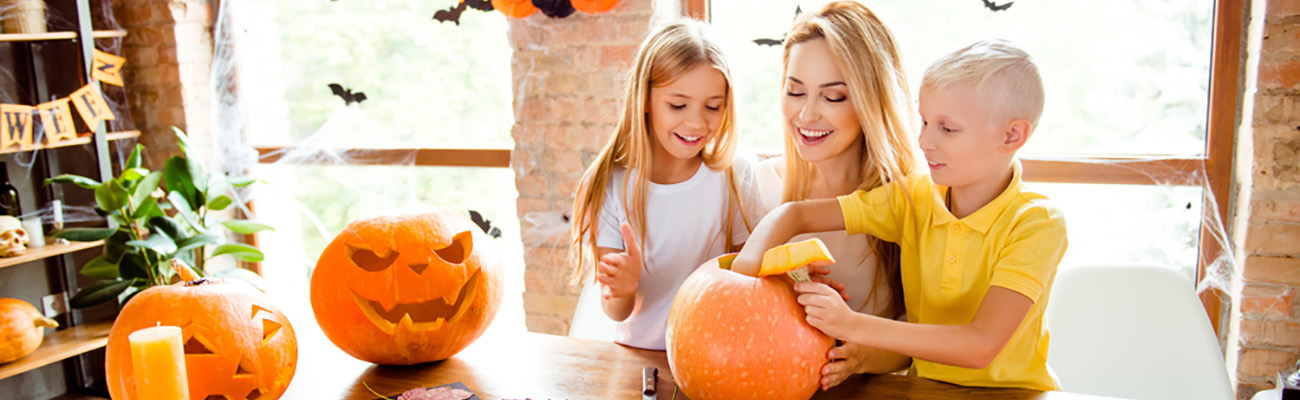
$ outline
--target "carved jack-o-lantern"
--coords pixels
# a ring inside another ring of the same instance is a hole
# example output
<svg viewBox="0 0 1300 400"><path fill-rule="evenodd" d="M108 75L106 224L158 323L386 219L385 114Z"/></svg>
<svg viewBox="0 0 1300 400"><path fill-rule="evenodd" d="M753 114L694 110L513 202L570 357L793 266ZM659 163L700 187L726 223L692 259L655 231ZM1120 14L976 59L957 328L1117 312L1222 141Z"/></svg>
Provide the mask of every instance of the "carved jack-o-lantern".
<svg viewBox="0 0 1300 400"><path fill-rule="evenodd" d="M446 208L401 211L352 221L322 252L311 279L311 302L317 321L328 338L338 347L358 359L385 365L405 365L442 360L454 355L480 336L496 314L502 295L502 269L499 257L489 249L486 235L467 217Z"/></svg>
<svg viewBox="0 0 1300 400"><path fill-rule="evenodd" d="M106 373L111 398L123 400L137 399L130 345L128 337L133 331L158 325L177 326L182 330L188 386L191 400L275 400L283 394L293 377L296 368L297 342L295 334L285 315L269 303L265 295L245 283L204 279L168 286L152 287L137 294L122 310L112 326L107 347Z"/></svg>

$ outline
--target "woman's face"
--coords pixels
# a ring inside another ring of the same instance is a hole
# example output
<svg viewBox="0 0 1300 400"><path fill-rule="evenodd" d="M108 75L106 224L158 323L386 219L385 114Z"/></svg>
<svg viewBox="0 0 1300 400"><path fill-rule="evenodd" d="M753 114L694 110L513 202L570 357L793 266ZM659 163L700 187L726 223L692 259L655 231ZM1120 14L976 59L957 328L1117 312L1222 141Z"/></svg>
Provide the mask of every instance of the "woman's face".
<svg viewBox="0 0 1300 400"><path fill-rule="evenodd" d="M838 156L862 140L861 128L853 106L854 99L850 98L847 83L836 63L825 39L816 39L792 46L785 76L785 93L782 108L787 125L786 130L795 143L800 157L806 161L815 163Z"/></svg>

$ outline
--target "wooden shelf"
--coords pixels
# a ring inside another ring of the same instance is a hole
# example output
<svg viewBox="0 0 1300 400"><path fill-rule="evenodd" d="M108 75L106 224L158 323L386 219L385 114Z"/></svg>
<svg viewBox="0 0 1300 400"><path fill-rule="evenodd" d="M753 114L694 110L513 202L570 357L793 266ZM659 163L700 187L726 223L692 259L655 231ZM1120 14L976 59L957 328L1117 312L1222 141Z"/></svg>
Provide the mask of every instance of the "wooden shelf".
<svg viewBox="0 0 1300 400"><path fill-rule="evenodd" d="M92 395L72 393L67 393L52 399L55 400L109 400L109 399Z"/></svg>
<svg viewBox="0 0 1300 400"><path fill-rule="evenodd" d="M19 147L12 146L4 149L0 149L0 154L5 154L56 148L74 146L86 144L91 142L92 136L88 135L72 139L60 141L53 144L40 144L35 146L31 149L23 149ZM139 130L108 133L106 139L109 141L113 141L125 139L137 138L141 135Z"/></svg>
<svg viewBox="0 0 1300 400"><path fill-rule="evenodd" d="M105 346L112 326L112 322L98 322L74 327L62 330L45 337L43 342L37 350L27 356L6 364L0 364L0 380L70 358Z"/></svg>
<svg viewBox="0 0 1300 400"><path fill-rule="evenodd" d="M36 33L20 33L0 34L0 42L36 42L66 40L76 39L78 33L70 31L62 31L58 32ZM117 38L127 36L127 31L123 30L107 30L105 31L94 31L92 35L95 39L108 38Z"/></svg>
<svg viewBox="0 0 1300 400"><path fill-rule="evenodd" d="M96 247L102 245L104 241L97 241L95 242L72 242L68 244L49 244L39 247L29 247L26 253L16 257L4 258L0 258L0 268L4 268L22 264L28 262L47 258L77 251Z"/></svg>

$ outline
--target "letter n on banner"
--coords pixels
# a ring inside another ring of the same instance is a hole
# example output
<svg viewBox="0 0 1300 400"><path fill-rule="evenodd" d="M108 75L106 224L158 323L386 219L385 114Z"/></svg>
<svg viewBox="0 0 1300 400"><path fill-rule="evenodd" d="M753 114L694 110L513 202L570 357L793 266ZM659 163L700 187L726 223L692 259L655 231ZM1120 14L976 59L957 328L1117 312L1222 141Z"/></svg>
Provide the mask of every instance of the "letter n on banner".
<svg viewBox="0 0 1300 400"><path fill-rule="evenodd" d="M5 149L15 144L19 144L22 149L29 150L33 148L33 111L37 108L21 105L2 104L0 108L0 149Z"/></svg>
<svg viewBox="0 0 1300 400"><path fill-rule="evenodd" d="M106 83L118 86L124 86L122 78L120 74L120 70L125 62L125 58L111 54L95 49L93 57L92 77Z"/></svg>
<svg viewBox="0 0 1300 400"><path fill-rule="evenodd" d="M68 98L62 98L38 106L38 112L41 118L47 143L52 144L65 139L76 139L76 134Z"/></svg>
<svg viewBox="0 0 1300 400"><path fill-rule="evenodd" d="M76 107L78 112L89 129L94 130L98 127L100 122L104 120L111 120L115 119L111 109L107 105L102 95L95 84L89 84L79 89L71 94L69 98Z"/></svg>

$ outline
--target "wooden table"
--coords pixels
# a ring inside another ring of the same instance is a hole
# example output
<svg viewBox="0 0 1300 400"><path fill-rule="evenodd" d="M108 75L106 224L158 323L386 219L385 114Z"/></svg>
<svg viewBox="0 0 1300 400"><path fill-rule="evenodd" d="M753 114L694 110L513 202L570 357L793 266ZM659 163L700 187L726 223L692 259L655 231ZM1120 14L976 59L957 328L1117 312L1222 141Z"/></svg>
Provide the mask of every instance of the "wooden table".
<svg viewBox="0 0 1300 400"><path fill-rule="evenodd" d="M607 342L532 333L491 330L464 351L445 361L406 367L380 366L355 360L338 350L313 328L300 333L299 365L294 379L283 399L376 399L363 383L382 395L393 397L408 389L462 382L483 399L641 399L641 372L646 365L659 368L659 400L672 399L675 386L664 352L635 349ZM1057 392L1041 392L1017 389L967 388L914 377L884 375L853 378L828 392L819 392L813 399L995 399L1097 400L1103 397ZM677 393L676 399L686 399L683 394Z"/></svg>

